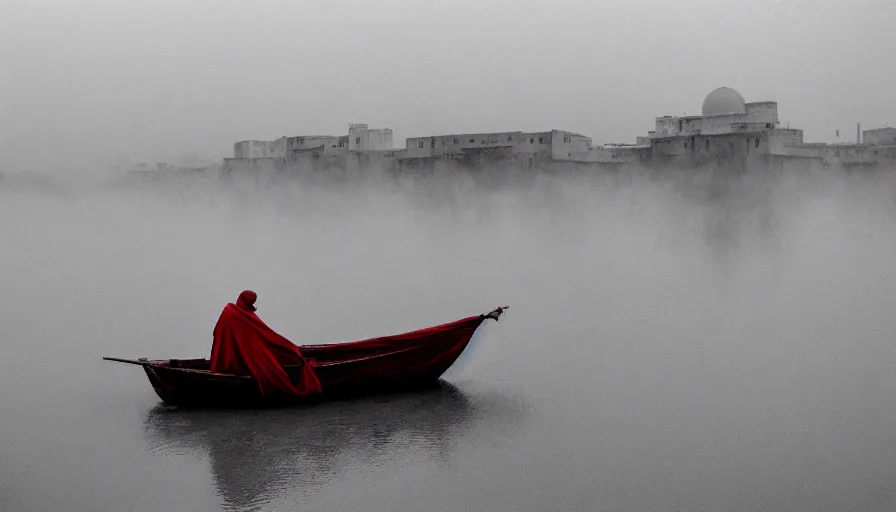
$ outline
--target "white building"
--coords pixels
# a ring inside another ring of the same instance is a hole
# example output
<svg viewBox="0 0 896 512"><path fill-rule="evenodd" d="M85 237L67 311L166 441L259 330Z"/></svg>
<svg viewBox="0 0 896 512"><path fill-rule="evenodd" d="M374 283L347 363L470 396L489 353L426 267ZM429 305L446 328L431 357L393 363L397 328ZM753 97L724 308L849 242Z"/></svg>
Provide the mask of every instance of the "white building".
<svg viewBox="0 0 896 512"><path fill-rule="evenodd" d="M303 152L318 152L329 155L347 151L379 151L392 149L392 129L369 129L366 124L350 124L348 135L341 136L327 135L313 135L286 137L281 137L272 141L242 141L234 144L234 159L259 159L272 158L286 159Z"/></svg>
<svg viewBox="0 0 896 512"><path fill-rule="evenodd" d="M535 132L505 132L453 134L408 138L404 152L398 158L401 163L408 164L423 160L458 161L472 166L502 161L526 167L543 166L560 163L575 164L605 164L626 163L641 159L639 153L650 146L594 146L591 138L574 132L553 129L549 131Z"/></svg>
<svg viewBox="0 0 896 512"><path fill-rule="evenodd" d="M759 131L775 129L779 125L777 103L773 101L766 101L746 103L742 95L734 89L723 87L710 92L704 99L701 116L687 116L679 117L665 116L656 118L656 131L649 133L652 138L695 135L719 135L731 133Z"/></svg>
<svg viewBox="0 0 896 512"><path fill-rule="evenodd" d="M393 134L392 130L388 128L378 129L369 129L367 124L351 124L349 127L349 133L347 139L349 151L373 151L394 149L393 142Z"/></svg>
<svg viewBox="0 0 896 512"><path fill-rule="evenodd" d="M735 89L723 87L709 93L703 103L701 116L657 117L655 131L649 133L650 143L650 160L656 168L673 167L693 168L706 167L722 168L742 171L760 169L779 171L822 169L832 167L891 167L896 158L896 129L866 130L866 144L836 145L804 143L802 130L779 127L777 103L770 101L747 103ZM871 147L870 143L888 147Z"/></svg>

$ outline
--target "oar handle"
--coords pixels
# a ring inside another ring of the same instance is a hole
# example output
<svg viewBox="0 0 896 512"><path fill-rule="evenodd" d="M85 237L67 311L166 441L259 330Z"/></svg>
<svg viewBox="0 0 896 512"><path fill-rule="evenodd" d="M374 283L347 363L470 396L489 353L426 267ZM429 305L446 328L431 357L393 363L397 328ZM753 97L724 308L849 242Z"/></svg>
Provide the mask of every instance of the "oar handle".
<svg viewBox="0 0 896 512"><path fill-rule="evenodd" d="M149 364L149 361L145 359L139 360L125 359L121 358L109 357L103 357L102 359L104 360L118 362L143 366Z"/></svg>

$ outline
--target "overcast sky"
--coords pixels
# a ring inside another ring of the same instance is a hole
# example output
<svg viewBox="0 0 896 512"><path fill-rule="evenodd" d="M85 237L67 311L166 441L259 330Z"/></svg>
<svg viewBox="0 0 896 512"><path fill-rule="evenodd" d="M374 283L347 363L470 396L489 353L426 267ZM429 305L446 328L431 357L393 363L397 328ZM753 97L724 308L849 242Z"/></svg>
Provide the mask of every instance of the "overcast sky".
<svg viewBox="0 0 896 512"><path fill-rule="evenodd" d="M787 1L699 0L684 2L649 0L572 1L276 1L90 1L0 0L2 115L2 167L9 170L47 170L97 168L121 161L172 161L192 153L212 160L231 155L233 141L305 134L344 134L350 121L394 129L396 146L407 137L441 133L565 129L589 135L597 142L628 142L651 129L656 115L698 114L705 94L718 86L733 86L749 101L778 100L781 123L805 129L807 141L834 141L836 128L844 139L854 139L857 121L865 128L896 124L896 2L889 0L793 0Z"/></svg>

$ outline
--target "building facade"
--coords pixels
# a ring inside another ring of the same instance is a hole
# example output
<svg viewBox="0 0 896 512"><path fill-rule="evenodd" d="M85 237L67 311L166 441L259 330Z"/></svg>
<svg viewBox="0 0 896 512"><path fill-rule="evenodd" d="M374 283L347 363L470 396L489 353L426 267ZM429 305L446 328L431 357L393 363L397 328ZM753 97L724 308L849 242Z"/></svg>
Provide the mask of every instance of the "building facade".
<svg viewBox="0 0 896 512"><path fill-rule="evenodd" d="M875 146L896 146L896 128L890 127L869 130L862 132L864 144Z"/></svg>
<svg viewBox="0 0 896 512"><path fill-rule="evenodd" d="M539 168L545 169L580 166L605 167L617 165L642 163L648 146L629 146L595 147L589 137L573 132L554 129L549 131L533 132L514 131L510 132L454 134L408 138L404 152L398 156L398 166L408 168L440 168L462 167L479 168L487 166L511 166L524 169Z"/></svg>
<svg viewBox="0 0 896 512"><path fill-rule="evenodd" d="M272 141L241 141L234 144L234 158L224 158L224 170L244 170L253 171L266 169L285 170L296 167L360 169L372 165L389 167L393 165L395 149L393 145L391 129L371 129L365 124L350 124L347 135L312 135L281 137Z"/></svg>

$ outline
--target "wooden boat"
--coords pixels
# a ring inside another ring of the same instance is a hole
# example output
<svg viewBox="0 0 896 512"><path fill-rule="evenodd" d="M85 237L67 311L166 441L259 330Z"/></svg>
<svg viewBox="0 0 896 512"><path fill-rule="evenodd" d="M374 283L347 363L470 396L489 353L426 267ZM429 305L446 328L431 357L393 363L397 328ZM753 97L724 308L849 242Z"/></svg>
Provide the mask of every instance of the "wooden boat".
<svg viewBox="0 0 896 512"><path fill-rule="evenodd" d="M136 360L108 357L102 359L142 366L156 394L167 404L184 407L264 407L317 401L323 399L374 393L433 385L463 352L477 328L486 319L497 320L507 307L500 307L489 313L403 334L345 343L299 346L303 356L312 367L321 384L322 394L311 397L299 397L283 395L262 395L253 376L209 372L209 359ZM286 371L295 382L299 366L284 366Z"/></svg>

